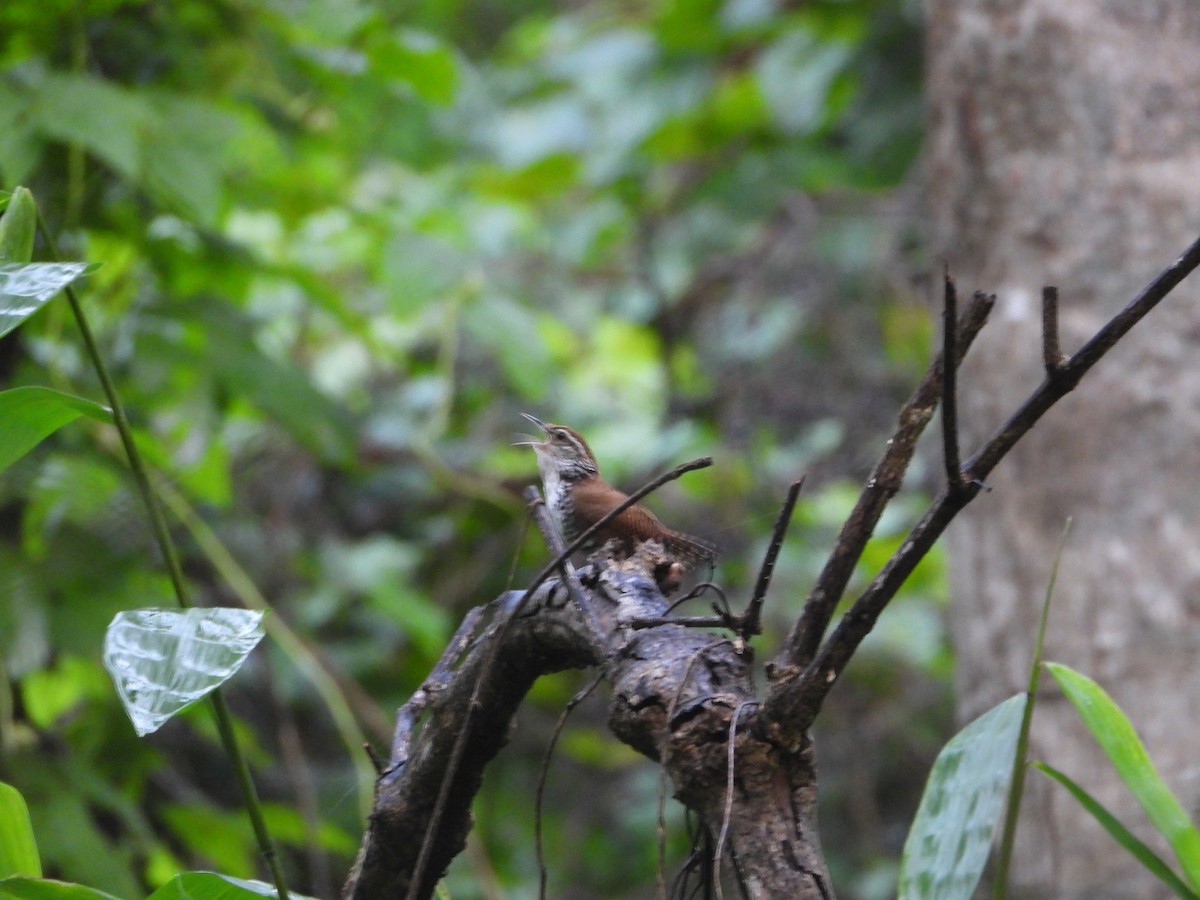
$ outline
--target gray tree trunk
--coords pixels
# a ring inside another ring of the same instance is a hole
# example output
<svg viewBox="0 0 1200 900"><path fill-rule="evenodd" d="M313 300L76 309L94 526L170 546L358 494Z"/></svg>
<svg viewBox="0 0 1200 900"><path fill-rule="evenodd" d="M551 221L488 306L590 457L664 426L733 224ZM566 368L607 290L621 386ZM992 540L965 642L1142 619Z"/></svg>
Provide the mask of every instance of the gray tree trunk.
<svg viewBox="0 0 1200 900"><path fill-rule="evenodd" d="M959 376L966 454L1040 378L1040 288L1044 284L1060 285L1063 351L1070 352L1200 233L1200 2L1186 0L928 0L930 117L929 187L935 251L951 265L962 292L978 288L999 294L997 309ZM1074 518L1051 613L1047 655L1094 676L1130 714L1159 770L1194 816L1200 803L1200 283L1187 281L1024 440L989 480L993 491L973 504L949 531L960 714L969 718L1024 686L1039 609L1065 517ZM1152 898L1166 895L1059 787L1031 772L1013 875L1013 896L1045 898ZM1071 774L1144 838L1150 833L1143 816L1076 723L1074 712L1050 686L1037 710L1032 753Z"/></svg>

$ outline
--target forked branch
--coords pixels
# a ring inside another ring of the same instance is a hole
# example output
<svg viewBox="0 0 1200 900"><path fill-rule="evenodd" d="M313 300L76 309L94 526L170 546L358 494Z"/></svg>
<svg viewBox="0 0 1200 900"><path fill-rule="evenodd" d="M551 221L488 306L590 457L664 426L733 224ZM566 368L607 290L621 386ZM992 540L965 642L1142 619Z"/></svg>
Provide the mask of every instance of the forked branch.
<svg viewBox="0 0 1200 900"><path fill-rule="evenodd" d="M1064 361L1057 346L1057 304L1053 293L1045 301L1043 347L1047 363L1054 361L1053 371L998 430L962 465L959 485L948 484L933 502L894 555L855 602L814 657L807 654L819 642L821 634L870 533L856 518L861 511L881 512L877 473L868 483L787 646L776 663L777 679L762 709L763 723L784 745L798 745L818 713L826 695L889 601L957 514L978 494L992 469L1057 401L1074 389L1083 376L1141 319L1200 264L1200 242L1198 238L1176 261L1164 270L1071 357ZM933 409L910 401L877 469L879 473L903 442L901 469L911 457L912 423L905 421L909 413L921 419L917 432L928 421ZM939 362L935 362L929 375L938 375ZM826 577L833 568L839 577ZM888 484L893 492L898 480ZM879 517L869 520L871 529ZM833 588L837 593L818 593ZM958 350L960 360L966 346Z"/></svg>
<svg viewBox="0 0 1200 900"><path fill-rule="evenodd" d="M900 411L897 426L844 525L835 546L806 602L803 612L776 663L800 671L812 661L835 609L886 506L899 489L915 450L917 441L932 418L942 390L943 357L940 353L930 365L918 386ZM995 301L995 296L976 292L959 320L955 344L957 366L986 322Z"/></svg>

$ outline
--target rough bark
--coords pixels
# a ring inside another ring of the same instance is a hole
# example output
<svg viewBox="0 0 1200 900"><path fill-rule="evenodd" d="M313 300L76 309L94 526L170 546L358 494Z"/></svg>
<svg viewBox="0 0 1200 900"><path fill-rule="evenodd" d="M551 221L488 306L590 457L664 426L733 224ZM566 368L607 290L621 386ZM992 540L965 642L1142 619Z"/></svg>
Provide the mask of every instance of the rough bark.
<svg viewBox="0 0 1200 900"><path fill-rule="evenodd" d="M1190 0L1098 4L1084 0L929 0L930 188L935 251L952 263L961 285L997 292L997 313L960 372L965 449L992 430L1041 374L1039 293L1043 283L1060 286L1063 351L1070 353L1200 227L1200 6ZM1068 514L1076 521L1058 578L1047 653L1098 678L1132 716L1160 770L1193 812L1200 808L1200 771L1193 730L1179 723L1195 721L1200 672L1195 662L1200 630L1200 491L1195 490L1200 424L1200 377L1197 373L1197 286L1192 282L1124 342L989 478L992 491L960 516L949 534L961 713L966 719L1021 687L1055 544ZM1014 896L1150 898L1163 894L1058 787L1032 777L1013 871ZM1051 696L1038 708L1032 753L1074 776L1126 821L1138 825L1145 819L1080 730L1067 705Z"/></svg>
<svg viewBox="0 0 1200 900"><path fill-rule="evenodd" d="M342 896L364 900L407 896L456 741L465 726L471 728L441 809L417 894L428 898L451 860L463 849L471 823L471 806L486 767L506 742L513 717L527 692L539 675L598 662L572 609L564 603L566 591L556 582L543 585L520 612L512 628L501 627L523 596L521 591L508 592L485 608L476 608L464 621L438 665L411 700L399 711L389 761L376 783L376 798L370 822ZM493 671L481 681L490 642L500 641ZM492 614L490 626L477 639L475 631L485 612ZM423 716L426 724L414 734L417 722Z"/></svg>
<svg viewBox="0 0 1200 900"><path fill-rule="evenodd" d="M815 803L816 781L811 748L807 742L796 752L783 752L755 728L757 707L747 650L732 640L672 624L635 630L628 624L637 618L663 617L668 607L650 574L654 565L635 561L609 565L579 597L587 616L572 603L561 602L568 592L556 581L543 586L508 629L500 626L522 595L515 591L492 603L493 625L476 640L472 622L419 692L400 713L391 758L378 783L375 808L344 894L348 899L408 896L419 853L445 772L491 642L501 641L485 694L475 706L467 752L454 773L428 864L413 897L428 897L453 856L461 850L470 822L470 804L483 770L505 740L517 706L537 675L568 667L601 666L612 686L611 728L627 743L664 766L679 799L695 811L711 834L723 836L726 881L737 880L750 898L794 897L798 900L830 900L833 894L817 840ZM415 719L426 713L426 725L414 735ZM729 743L734 733L732 783Z"/></svg>

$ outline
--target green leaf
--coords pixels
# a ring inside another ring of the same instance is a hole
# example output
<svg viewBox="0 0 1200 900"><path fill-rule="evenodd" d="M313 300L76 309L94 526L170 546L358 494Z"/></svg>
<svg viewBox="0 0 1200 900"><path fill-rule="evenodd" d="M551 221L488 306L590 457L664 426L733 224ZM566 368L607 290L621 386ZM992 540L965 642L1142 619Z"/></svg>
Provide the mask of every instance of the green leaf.
<svg viewBox="0 0 1200 900"><path fill-rule="evenodd" d="M27 188L19 186L14 189L3 216L0 220L0 263L24 264L31 261L37 222L37 208L32 194Z"/></svg>
<svg viewBox="0 0 1200 900"><path fill-rule="evenodd" d="M260 881L248 881L208 872L188 872L180 874L151 894L148 900L255 900L260 897L277 897L273 886ZM289 891L289 896L301 900L313 900L308 897Z"/></svg>
<svg viewBox="0 0 1200 900"><path fill-rule="evenodd" d="M28 386L0 392L0 471L6 468L55 431L82 415L107 423L112 421L110 410L90 401L38 386Z"/></svg>
<svg viewBox="0 0 1200 900"><path fill-rule="evenodd" d="M969 900L981 876L1007 792L1026 696L1019 693L988 711L957 734L943 749L935 762L904 849L901 863L898 897L903 900Z"/></svg>
<svg viewBox="0 0 1200 900"><path fill-rule="evenodd" d="M59 881L19 877L0 880L0 900L119 900L112 895L78 884Z"/></svg>
<svg viewBox="0 0 1200 900"><path fill-rule="evenodd" d="M1141 805L1153 825L1168 841L1182 866L1186 880L1193 891L1200 891L1200 834L1183 807L1158 774L1144 746L1126 715L1105 691L1093 680L1061 664L1047 663L1047 667L1126 785Z"/></svg>
<svg viewBox="0 0 1200 900"><path fill-rule="evenodd" d="M422 100L441 105L448 105L453 101L459 82L459 73L454 55L432 36L418 32L406 31L380 42L371 48L368 54L372 71L383 78L393 78L406 82Z"/></svg>
<svg viewBox="0 0 1200 900"><path fill-rule="evenodd" d="M195 310L194 318L203 325L206 344L200 352L205 363L230 391L246 396L266 413L280 422L295 439L326 461L349 464L354 454L353 430L346 410L317 389L302 369L289 363L277 361L263 353L252 340L252 324L231 307L223 304L207 304Z"/></svg>
<svg viewBox="0 0 1200 900"><path fill-rule="evenodd" d="M125 177L136 180L140 167L140 144L146 129L153 123L154 113L144 98L137 93L88 75L57 73L46 76L36 94L32 115L41 133L53 139L81 146L108 164Z"/></svg>
<svg viewBox="0 0 1200 900"><path fill-rule="evenodd" d="M50 730L59 717L91 698L102 700L107 698L106 687L100 667L96 660L67 655L60 658L53 667L34 670L21 680L21 695L30 721L42 729Z"/></svg>
<svg viewBox="0 0 1200 900"><path fill-rule="evenodd" d="M88 264L80 262L63 263L0 264L0 336L6 334L36 312L62 289L89 270Z"/></svg>
<svg viewBox="0 0 1200 900"><path fill-rule="evenodd" d="M255 847L253 833L247 818L241 810L223 809L195 800L187 803L171 803L161 806L159 813L173 839L192 852L201 856L207 865L222 872L249 877L255 873Z"/></svg>
<svg viewBox="0 0 1200 900"><path fill-rule="evenodd" d="M182 709L210 693L235 674L264 635L261 611L218 607L186 610L143 609L118 613L105 633L103 661L114 681L125 709L139 735L150 734Z"/></svg>
<svg viewBox="0 0 1200 900"><path fill-rule="evenodd" d="M97 786L97 774L91 763L80 757L72 771L37 770L32 774L37 781L53 772L54 781L37 784L38 796L30 793L32 820L39 838L39 848L45 867L64 880L79 881L120 896L133 897L138 891L133 846L126 837L116 838L110 831L113 821L102 822L97 813L101 808L115 813L112 806L88 788Z"/></svg>
<svg viewBox="0 0 1200 900"><path fill-rule="evenodd" d="M1135 836L1101 804L1079 785L1062 772L1044 763L1037 762L1032 765L1064 786L1078 801L1109 833L1120 845L1173 891L1177 896L1190 900L1197 900L1198 895L1189 888L1154 851Z"/></svg>
<svg viewBox="0 0 1200 900"><path fill-rule="evenodd" d="M29 107L28 92L0 80L0 183L12 183L24 180L30 176L36 168L41 150L40 142L28 115Z"/></svg>
<svg viewBox="0 0 1200 900"><path fill-rule="evenodd" d="M17 789L0 781L0 878L18 875L34 877L40 877L42 873L36 843L25 800Z"/></svg>
<svg viewBox="0 0 1200 900"><path fill-rule="evenodd" d="M22 536L24 548L32 559L41 559L46 552L46 538L64 524L87 525L96 521L118 493L122 484L120 470L108 459L93 456L71 456L56 454L46 460L26 486L25 493L26 504L22 518Z"/></svg>
<svg viewBox="0 0 1200 900"><path fill-rule="evenodd" d="M145 184L164 204L192 220L208 226L214 225L221 206L223 190L223 173L233 152L240 124L235 117L215 105L174 91L148 94L156 114L143 139L140 174Z"/></svg>
<svg viewBox="0 0 1200 900"><path fill-rule="evenodd" d="M790 133L803 135L819 130L829 112L829 96L837 76L847 65L850 55L849 47L837 41L824 40L806 30L798 29L785 35L768 47L755 64L758 82L766 103L781 128Z"/></svg>

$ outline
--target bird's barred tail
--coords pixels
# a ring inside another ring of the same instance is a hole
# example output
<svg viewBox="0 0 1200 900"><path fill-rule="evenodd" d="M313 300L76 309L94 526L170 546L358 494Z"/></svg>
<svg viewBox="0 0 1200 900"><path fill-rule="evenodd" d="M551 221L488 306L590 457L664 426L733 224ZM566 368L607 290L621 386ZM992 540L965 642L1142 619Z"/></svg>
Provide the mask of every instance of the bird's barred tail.
<svg viewBox="0 0 1200 900"><path fill-rule="evenodd" d="M710 565L714 562L719 553L718 548L708 542L690 535L671 531L666 534L664 542L666 551L674 556L685 568L694 569Z"/></svg>

